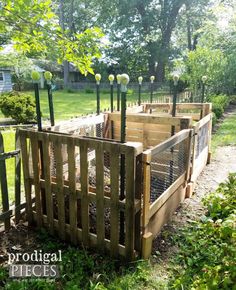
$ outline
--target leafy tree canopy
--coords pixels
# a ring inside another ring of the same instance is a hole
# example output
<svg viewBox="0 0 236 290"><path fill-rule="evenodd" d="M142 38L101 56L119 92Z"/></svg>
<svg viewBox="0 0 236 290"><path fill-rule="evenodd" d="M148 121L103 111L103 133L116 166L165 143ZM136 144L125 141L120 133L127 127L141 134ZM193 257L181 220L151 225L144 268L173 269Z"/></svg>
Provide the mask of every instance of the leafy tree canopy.
<svg viewBox="0 0 236 290"><path fill-rule="evenodd" d="M62 29L59 23L59 18L54 12L57 8L51 0L17 0L13 1L7 0L1 1L0 12L0 34L2 38L6 37L11 39L16 49L27 54L31 53L46 57L53 52L59 62L62 63L64 59L73 63L83 73L93 73L91 66L94 58L99 58L101 55L100 49L102 45L101 40L103 34L98 27L90 27L81 32L73 31L73 33L67 29Z"/></svg>

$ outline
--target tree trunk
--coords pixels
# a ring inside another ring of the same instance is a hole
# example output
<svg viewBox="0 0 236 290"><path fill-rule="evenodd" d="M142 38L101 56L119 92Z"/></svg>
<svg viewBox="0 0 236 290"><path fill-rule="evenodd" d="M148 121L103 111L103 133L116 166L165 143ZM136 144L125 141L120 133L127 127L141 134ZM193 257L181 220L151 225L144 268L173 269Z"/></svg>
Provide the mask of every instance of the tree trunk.
<svg viewBox="0 0 236 290"><path fill-rule="evenodd" d="M66 88L68 87L69 79L69 65L68 61L64 60L63 63L63 74L64 84L64 88ZM60 0L59 8L60 10L60 25L63 31L65 30L65 22L64 5L64 0Z"/></svg>

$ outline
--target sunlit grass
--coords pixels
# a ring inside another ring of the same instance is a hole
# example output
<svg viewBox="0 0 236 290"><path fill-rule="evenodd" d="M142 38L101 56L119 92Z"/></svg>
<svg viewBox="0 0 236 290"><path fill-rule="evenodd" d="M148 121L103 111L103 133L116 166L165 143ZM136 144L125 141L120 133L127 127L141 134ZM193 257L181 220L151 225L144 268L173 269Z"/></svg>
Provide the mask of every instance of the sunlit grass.
<svg viewBox="0 0 236 290"><path fill-rule="evenodd" d="M236 112L230 116L225 119L224 120L217 130L212 139L212 147L213 151L215 150L217 146L223 146L236 145Z"/></svg>
<svg viewBox="0 0 236 290"><path fill-rule="evenodd" d="M9 200L12 201L14 200L14 189L15 169L15 158L10 158L5 160L6 163L7 179L8 188ZM15 149L15 131L13 130L7 130L9 131L4 131L2 132L4 143L4 150L5 152L14 151ZM0 205L1 205L2 197L0 194Z"/></svg>
<svg viewBox="0 0 236 290"><path fill-rule="evenodd" d="M58 91L54 91L53 94L54 111L55 117L55 121L60 120L64 120L69 119L73 117L92 113L96 111L96 92L90 93L86 93L83 91L78 91L70 92L63 90ZM49 118L49 112L47 90L40 90L40 101L42 116L43 120ZM100 96L101 102L100 106L102 110L110 108L110 95L109 90L107 91L101 90ZM129 90L127 94L127 103L132 103L138 101L138 96L137 91ZM142 93L142 100L148 100L150 96L149 93ZM166 94L162 92L158 92L158 93L154 95L154 99ZM114 90L114 105L116 108L117 100L117 94ZM24 92L30 94L34 97L34 93L31 91L29 92ZM0 118L4 117L0 110Z"/></svg>

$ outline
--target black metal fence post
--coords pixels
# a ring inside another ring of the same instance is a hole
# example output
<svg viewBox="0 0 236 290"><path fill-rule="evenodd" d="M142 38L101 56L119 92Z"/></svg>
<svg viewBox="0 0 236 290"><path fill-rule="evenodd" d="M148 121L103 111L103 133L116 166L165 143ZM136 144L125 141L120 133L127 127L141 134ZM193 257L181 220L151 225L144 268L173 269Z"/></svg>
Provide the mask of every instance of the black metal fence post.
<svg viewBox="0 0 236 290"><path fill-rule="evenodd" d="M54 112L53 102L52 89L51 78L52 80L52 74L48 71L47 70L44 74L45 80L46 78L47 86L48 98L49 108L50 118L50 122L51 126L54 126L55 125Z"/></svg>
<svg viewBox="0 0 236 290"><path fill-rule="evenodd" d="M138 104L140 107L141 103L141 90L143 78L141 75L140 77L138 77L139 86L138 97Z"/></svg>
<svg viewBox="0 0 236 290"><path fill-rule="evenodd" d="M176 112L177 94L177 88L179 77L178 75L174 75L173 78L174 83L173 94L172 114L172 117L174 117L176 116ZM170 160L170 174L169 180L170 186L173 182L173 169L174 163L173 159L174 149L173 147L171 148L172 160ZM171 135L172 137L175 133L175 126L171 126Z"/></svg>
<svg viewBox="0 0 236 290"><path fill-rule="evenodd" d="M150 85L150 102L152 105L153 101L153 85L155 78L155 76L151 76L150 79L151 84ZM150 113L152 113L152 107L150 110Z"/></svg>
<svg viewBox="0 0 236 290"><path fill-rule="evenodd" d="M113 112L114 108L114 88L113 83L114 79L114 75L110 74L108 78L110 82L110 100L111 112Z"/></svg>
<svg viewBox="0 0 236 290"><path fill-rule="evenodd" d="M40 78L40 74L36 71L33 71L31 74L32 80L33 78L34 86L35 97L36 107L37 123L38 127L38 131L42 131L41 112L40 107L39 88L38 83L38 82Z"/></svg>
<svg viewBox="0 0 236 290"><path fill-rule="evenodd" d="M108 78L110 82L110 99L111 113L113 112L114 108L114 84L113 86L114 79L114 75L110 74ZM114 123L115 122L111 121L111 138L114 139Z"/></svg>
<svg viewBox="0 0 236 290"><path fill-rule="evenodd" d="M203 105L205 98L205 84L207 80L207 76L202 76L202 89L201 102L202 106L200 115L200 119L202 119L203 115Z"/></svg>
<svg viewBox="0 0 236 290"><path fill-rule="evenodd" d="M126 98L127 89L127 85L129 82L129 76L126 74L122 74L121 79L121 134L120 139L121 143L125 143L126 141L126 103L127 99ZM120 179L121 177L120 186L120 200L123 200L125 197L125 177L126 173L125 166L125 155L121 153L120 173ZM123 245L125 237L124 232L124 212L120 212L120 241Z"/></svg>
<svg viewBox="0 0 236 290"><path fill-rule="evenodd" d="M118 73L116 77L117 81L117 111L120 111L120 97L121 83L121 75L119 74Z"/></svg>
<svg viewBox="0 0 236 290"><path fill-rule="evenodd" d="M100 84L101 76L100 74L96 74L95 76L96 84L96 89L97 105L97 109L96 111L97 115L100 115ZM101 128L100 124L97 124L96 127L96 137L101 137Z"/></svg>

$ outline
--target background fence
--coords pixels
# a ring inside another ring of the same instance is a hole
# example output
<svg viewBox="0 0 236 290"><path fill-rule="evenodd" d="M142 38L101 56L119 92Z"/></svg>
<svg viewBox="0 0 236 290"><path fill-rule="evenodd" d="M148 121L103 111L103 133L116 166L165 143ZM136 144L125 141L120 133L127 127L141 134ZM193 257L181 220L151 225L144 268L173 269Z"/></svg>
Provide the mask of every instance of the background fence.
<svg viewBox="0 0 236 290"><path fill-rule="evenodd" d="M0 230L9 230L11 223L11 218L14 217L15 223L18 223L21 217L21 210L26 208L26 204L22 201L21 190L21 159L20 150L19 135L17 130L16 132L15 145L16 149L15 151L5 152L4 147L4 143L2 134L0 131L0 183L1 187L0 190L1 194L0 213L0 226L3 226ZM15 167L14 165L15 172L14 180L14 201L11 207L10 204L9 193L8 178L7 173L6 160L10 158L15 158Z"/></svg>

